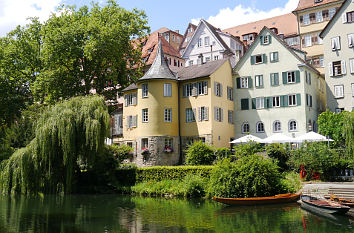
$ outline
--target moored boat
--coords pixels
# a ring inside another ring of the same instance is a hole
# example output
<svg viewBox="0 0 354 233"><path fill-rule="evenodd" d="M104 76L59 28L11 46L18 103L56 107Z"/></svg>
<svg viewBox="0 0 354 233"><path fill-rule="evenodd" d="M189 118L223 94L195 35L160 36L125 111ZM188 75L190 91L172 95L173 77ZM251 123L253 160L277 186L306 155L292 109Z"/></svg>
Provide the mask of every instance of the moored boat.
<svg viewBox="0 0 354 233"><path fill-rule="evenodd" d="M329 195L331 196L323 196L327 199L330 199L331 201L338 202L340 204L348 206L351 208L354 208L354 200L342 198L340 198L334 195Z"/></svg>
<svg viewBox="0 0 354 233"><path fill-rule="evenodd" d="M302 195L299 202L300 203L302 208L319 213L336 214L344 214L349 211L350 207L329 200L323 199L321 199L314 197L306 195Z"/></svg>
<svg viewBox="0 0 354 233"><path fill-rule="evenodd" d="M270 204L287 203L296 201L299 198L300 194L294 194L288 193L286 194L281 194L273 196L263 197L240 198L229 198L217 197L213 197L213 201L214 200L221 203L229 205L257 205Z"/></svg>

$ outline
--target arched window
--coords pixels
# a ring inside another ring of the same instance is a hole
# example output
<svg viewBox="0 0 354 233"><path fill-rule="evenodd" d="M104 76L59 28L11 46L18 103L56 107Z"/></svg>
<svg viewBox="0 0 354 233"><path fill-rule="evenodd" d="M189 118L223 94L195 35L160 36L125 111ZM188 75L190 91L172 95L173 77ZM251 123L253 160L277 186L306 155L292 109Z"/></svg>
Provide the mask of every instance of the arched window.
<svg viewBox="0 0 354 233"><path fill-rule="evenodd" d="M273 132L281 132L281 122L279 121L274 121L273 126Z"/></svg>
<svg viewBox="0 0 354 233"><path fill-rule="evenodd" d="M257 122L256 127L256 132L259 133L263 133L264 131L264 123L262 122Z"/></svg>
<svg viewBox="0 0 354 233"><path fill-rule="evenodd" d="M294 120L290 120L288 124L288 127L289 131L297 131L297 122Z"/></svg>
<svg viewBox="0 0 354 233"><path fill-rule="evenodd" d="M249 124L250 123L246 122L242 124L242 130L241 128L242 132L243 133L249 133L250 131Z"/></svg>

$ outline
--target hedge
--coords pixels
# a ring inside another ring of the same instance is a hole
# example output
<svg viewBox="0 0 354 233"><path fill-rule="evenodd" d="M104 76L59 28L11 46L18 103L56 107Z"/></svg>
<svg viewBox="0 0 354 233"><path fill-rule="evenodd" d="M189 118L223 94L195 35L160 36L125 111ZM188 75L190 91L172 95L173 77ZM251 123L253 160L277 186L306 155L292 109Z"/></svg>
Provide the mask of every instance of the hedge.
<svg viewBox="0 0 354 233"><path fill-rule="evenodd" d="M117 169L116 174L117 179L120 183L128 185L128 184L133 185L137 182L159 181L164 180L176 180L174 179L182 180L185 176L190 175L199 175L202 177L209 177L212 170L214 166L155 166L157 167L135 168L121 168Z"/></svg>

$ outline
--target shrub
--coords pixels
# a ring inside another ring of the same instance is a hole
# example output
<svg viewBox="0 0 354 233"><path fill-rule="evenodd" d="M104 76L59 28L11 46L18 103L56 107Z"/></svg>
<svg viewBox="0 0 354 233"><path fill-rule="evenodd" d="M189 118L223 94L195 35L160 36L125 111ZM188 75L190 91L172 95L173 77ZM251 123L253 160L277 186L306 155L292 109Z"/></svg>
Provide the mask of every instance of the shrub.
<svg viewBox="0 0 354 233"><path fill-rule="evenodd" d="M221 160L225 158L229 158L231 155L231 150L228 148L217 148L215 151L216 160L220 161Z"/></svg>
<svg viewBox="0 0 354 233"><path fill-rule="evenodd" d="M214 161L216 157L215 156L214 150L211 146L206 144L201 141L195 141L194 143L189 146L188 147L186 151L186 164L189 165L211 165Z"/></svg>
<svg viewBox="0 0 354 233"><path fill-rule="evenodd" d="M299 191L302 187L302 183L300 175L300 173L292 172L287 172L289 173L284 173L284 176L286 176L282 179L281 180L284 192L295 193Z"/></svg>
<svg viewBox="0 0 354 233"><path fill-rule="evenodd" d="M218 163L212 171L208 190L208 196L235 197L258 197L275 195L276 194L283 190L281 182L281 175L278 170L279 168L273 160L265 158L259 155L248 155L250 156L245 156L233 163L228 158Z"/></svg>
<svg viewBox="0 0 354 233"><path fill-rule="evenodd" d="M238 144L234 147L235 153L236 158L243 158L241 157L252 155L263 151L260 144L252 141L249 141L251 142Z"/></svg>
<svg viewBox="0 0 354 233"><path fill-rule="evenodd" d="M283 144L275 143L274 144L270 144L266 147L267 155L271 158L275 159L278 161L278 165L282 171L288 170L288 167L287 162L289 158L290 154L290 151L286 148L287 146Z"/></svg>
<svg viewBox="0 0 354 233"><path fill-rule="evenodd" d="M133 148L132 148L129 146L122 144L124 145L118 145L112 144L114 145L107 146L107 147L111 154L112 153L119 163L124 160L132 157Z"/></svg>

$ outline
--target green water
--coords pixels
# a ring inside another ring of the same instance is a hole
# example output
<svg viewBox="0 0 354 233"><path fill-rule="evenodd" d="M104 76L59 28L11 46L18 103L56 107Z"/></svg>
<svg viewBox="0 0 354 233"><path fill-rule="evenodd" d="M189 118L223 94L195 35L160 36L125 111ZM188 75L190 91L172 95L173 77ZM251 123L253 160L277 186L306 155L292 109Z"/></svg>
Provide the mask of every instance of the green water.
<svg viewBox="0 0 354 233"><path fill-rule="evenodd" d="M235 232L239 233L260 232L316 232L320 233L347 232L354 232L354 220L344 216L335 218L319 216L304 211L296 204L250 207L229 207L210 201L200 201L173 200L106 195L63 196L46 196L42 198L14 197L0 197L0 233L14 232L53 233L60 232L64 233L137 232L174 232L178 233L187 232Z"/></svg>

